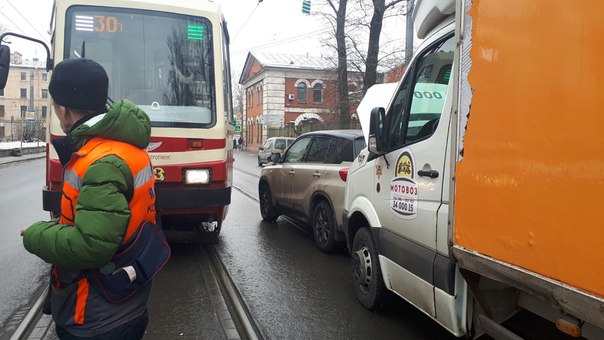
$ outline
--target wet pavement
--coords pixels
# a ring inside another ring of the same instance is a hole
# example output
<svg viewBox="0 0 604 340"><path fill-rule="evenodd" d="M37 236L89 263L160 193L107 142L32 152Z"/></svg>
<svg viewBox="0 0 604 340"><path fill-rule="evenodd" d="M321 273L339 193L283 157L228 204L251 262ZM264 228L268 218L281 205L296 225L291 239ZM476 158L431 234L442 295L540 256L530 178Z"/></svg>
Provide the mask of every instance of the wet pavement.
<svg viewBox="0 0 604 340"><path fill-rule="evenodd" d="M180 244L172 246L173 254L169 262L166 266L154 280L151 298L148 305L149 317L149 322L144 339L218 339L233 340L240 339L237 329L221 293L207 253L202 245L192 245ZM34 329L27 339L32 340L54 340L58 339L54 329L54 324L50 316L44 315L36 324Z"/></svg>
<svg viewBox="0 0 604 340"><path fill-rule="evenodd" d="M235 185L245 189L249 196L233 189L232 201L216 250L243 298L265 339L453 339L451 335L412 306L394 296L380 313L365 310L356 300L351 283L350 258L346 253L327 255L318 250L308 229L281 217L276 223L263 222L260 216L258 203L254 198L257 194L257 174L261 173L253 153L236 152ZM236 339L235 324L226 310L226 304L213 283L208 255L202 245L173 245L173 257L155 280L149 308L150 320L145 339ZM47 317L46 333L41 339L56 340Z"/></svg>
<svg viewBox="0 0 604 340"><path fill-rule="evenodd" d="M168 264L155 279L149 307L150 320L145 339L239 339L239 335L219 289L206 251L201 245L172 245L173 255ZM26 338L32 340L54 340L58 338L54 330L54 324L50 316L44 315L37 321L32 314L32 333ZM45 153L23 155L19 157L9 156L0 158L0 167L13 167L24 161L37 161L35 168L41 167L39 177L43 180L44 173L42 159ZM5 326L9 328L6 339L21 326L21 320L26 319L32 305L38 300L43 290L38 290L34 295L33 302L25 304L31 306L15 312ZM22 195L38 195L43 182L33 189L24 191ZM31 284L42 285L46 280L46 271L44 268L42 277ZM19 245L18 229L10 233L18 239L9 243ZM34 256L23 256L24 259L35 260ZM42 211L43 216L35 220L47 217ZM37 207L35 211L41 211L41 207ZM28 272L21 268L18 272ZM10 183L17 183L11 179ZM11 303L16 301L11 298ZM20 225L16 222L11 224Z"/></svg>

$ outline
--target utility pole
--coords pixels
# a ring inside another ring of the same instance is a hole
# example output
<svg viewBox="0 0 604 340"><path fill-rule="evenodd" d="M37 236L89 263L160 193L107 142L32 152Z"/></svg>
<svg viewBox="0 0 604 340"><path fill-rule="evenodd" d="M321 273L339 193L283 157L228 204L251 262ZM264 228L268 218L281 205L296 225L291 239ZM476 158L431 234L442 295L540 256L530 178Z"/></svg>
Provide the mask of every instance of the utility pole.
<svg viewBox="0 0 604 340"><path fill-rule="evenodd" d="M414 0L408 0L407 3L406 26L405 50L405 70L409 65L413 55L413 39L414 35L413 24L413 18L412 18L414 10Z"/></svg>
<svg viewBox="0 0 604 340"><path fill-rule="evenodd" d="M21 127L20 150L20 154L22 154L24 134L25 132L25 125L28 112L30 112L35 109L34 108L34 87L35 73L34 69L30 69L30 78L29 97L29 101L28 108L26 111L25 116L21 117Z"/></svg>

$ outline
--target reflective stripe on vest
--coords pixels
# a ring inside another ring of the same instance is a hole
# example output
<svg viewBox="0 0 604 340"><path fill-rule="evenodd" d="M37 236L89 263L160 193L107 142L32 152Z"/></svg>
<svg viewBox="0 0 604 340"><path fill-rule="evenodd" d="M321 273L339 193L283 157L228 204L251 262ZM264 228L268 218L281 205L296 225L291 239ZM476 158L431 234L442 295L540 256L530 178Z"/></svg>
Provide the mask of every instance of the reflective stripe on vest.
<svg viewBox="0 0 604 340"><path fill-rule="evenodd" d="M95 137L84 145L74 156L65 168L64 174L63 193L61 204L61 214L60 223L75 225L77 200L83 183L84 174L90 165L102 158L109 155L115 155L121 158L128 166L133 176L133 195L129 202L129 207L131 214L126 234L122 242L127 242L144 220L155 222L155 206L154 178L150 160L146 151L129 144L99 137Z"/></svg>

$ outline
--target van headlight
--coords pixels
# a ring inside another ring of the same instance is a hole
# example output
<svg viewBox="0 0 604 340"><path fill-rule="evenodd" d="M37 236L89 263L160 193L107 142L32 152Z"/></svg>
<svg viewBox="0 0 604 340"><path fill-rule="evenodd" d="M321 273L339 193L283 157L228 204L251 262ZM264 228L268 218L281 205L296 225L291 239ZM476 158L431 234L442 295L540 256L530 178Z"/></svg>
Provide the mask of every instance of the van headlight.
<svg viewBox="0 0 604 340"><path fill-rule="evenodd" d="M210 182L210 173L209 169L193 169L191 170L186 170L185 175L185 180L187 184L206 184Z"/></svg>

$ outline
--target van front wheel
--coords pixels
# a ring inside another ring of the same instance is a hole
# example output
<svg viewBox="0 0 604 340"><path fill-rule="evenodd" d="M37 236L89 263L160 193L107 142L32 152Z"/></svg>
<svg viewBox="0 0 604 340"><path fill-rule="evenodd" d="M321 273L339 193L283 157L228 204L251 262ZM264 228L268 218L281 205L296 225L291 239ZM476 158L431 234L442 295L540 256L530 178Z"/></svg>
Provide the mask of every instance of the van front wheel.
<svg viewBox="0 0 604 340"><path fill-rule="evenodd" d="M370 310L374 310L379 309L383 302L386 294L386 290L383 279L381 269L379 263L377 251L374 240L369 228L361 228L356 234L353 242L353 246L351 254L352 266L352 276L356 296L360 303L366 308Z"/></svg>

